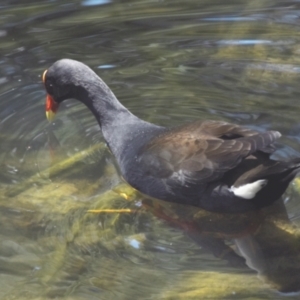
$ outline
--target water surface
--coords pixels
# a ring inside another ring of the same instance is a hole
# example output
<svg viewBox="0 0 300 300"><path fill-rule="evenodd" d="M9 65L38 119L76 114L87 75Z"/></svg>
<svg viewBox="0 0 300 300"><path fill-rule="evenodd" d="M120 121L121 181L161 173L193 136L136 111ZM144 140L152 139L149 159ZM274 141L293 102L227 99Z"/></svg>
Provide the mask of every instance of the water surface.
<svg viewBox="0 0 300 300"><path fill-rule="evenodd" d="M105 148L100 130L90 112L78 102L69 100L61 107L56 120L50 124L46 121L44 109L45 93L41 80L41 73L58 59L66 57L82 61L94 69L111 88L121 102L140 118L165 126L172 126L199 119L214 119L237 123L260 130L275 129L283 134L275 158L289 159L300 155L299 96L300 61L299 44L300 5L298 1L151 1L132 1L87 0L83 1L26 1L5 1L1 4L0 29L0 165L0 299L173 299L285 299L283 292L294 291L300 281L299 256L300 181L296 180L285 195L282 203L263 212L243 215L225 216L145 200L123 183L114 165L114 160ZM132 213L109 214L87 212L91 209L133 209ZM299 299L296 294L289 299Z"/></svg>

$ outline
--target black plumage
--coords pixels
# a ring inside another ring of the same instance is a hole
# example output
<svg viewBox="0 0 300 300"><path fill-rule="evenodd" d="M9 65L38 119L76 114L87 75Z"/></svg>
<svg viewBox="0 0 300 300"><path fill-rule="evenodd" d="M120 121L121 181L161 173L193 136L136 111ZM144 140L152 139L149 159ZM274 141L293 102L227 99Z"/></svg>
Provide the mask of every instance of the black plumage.
<svg viewBox="0 0 300 300"><path fill-rule="evenodd" d="M143 121L132 114L120 103L112 92L102 80L87 66L74 60L64 59L53 64L44 74L43 78L47 93L47 113L55 112L59 103L68 98L76 98L87 106L92 112L98 121L108 146L115 157L122 175L127 182L142 193L152 197L167 201L200 207L211 211L228 212L243 212L261 208L274 202L283 194L289 183L296 175L300 166L300 158L289 162L283 162L272 160L269 155L275 150L274 142L280 137L280 133L276 131L258 132L241 126L220 121L198 121L174 128L166 128Z"/></svg>

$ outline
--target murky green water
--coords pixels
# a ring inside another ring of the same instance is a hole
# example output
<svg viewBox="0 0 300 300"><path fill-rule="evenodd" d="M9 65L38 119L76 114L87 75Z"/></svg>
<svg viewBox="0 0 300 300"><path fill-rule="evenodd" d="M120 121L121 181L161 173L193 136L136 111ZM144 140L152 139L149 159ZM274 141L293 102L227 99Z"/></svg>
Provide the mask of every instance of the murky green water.
<svg viewBox="0 0 300 300"><path fill-rule="evenodd" d="M224 216L191 209L149 202L123 184L115 168L113 159L104 146L99 128L90 112L78 102L69 100L60 111L54 123L50 124L45 119L44 102L45 94L41 81L41 73L56 60L65 57L80 60L92 67L109 85L123 104L141 118L166 126L177 125L191 120L212 118L246 125L261 130L272 128L281 131L284 136L275 155L284 159L300 155L299 97L300 61L300 5L298 1L130 1L85 0L81 1L25 1L1 1L0 6L0 167L0 299L162 299L166 300L193 299L283 299L287 296L277 292L296 290L300 281L300 197L298 192L300 181L296 180L285 195L284 206L273 207L263 212L244 215ZM110 209L132 209L131 213L96 213L89 210ZM299 295L295 295L288 299L298 299Z"/></svg>

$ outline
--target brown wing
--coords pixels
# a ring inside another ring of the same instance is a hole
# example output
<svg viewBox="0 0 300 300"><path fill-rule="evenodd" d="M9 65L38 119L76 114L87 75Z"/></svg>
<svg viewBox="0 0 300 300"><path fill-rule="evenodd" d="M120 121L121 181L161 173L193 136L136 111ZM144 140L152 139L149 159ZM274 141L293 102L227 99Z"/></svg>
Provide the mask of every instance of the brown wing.
<svg viewBox="0 0 300 300"><path fill-rule="evenodd" d="M206 121L198 121L178 127L174 132L181 132L188 131L195 136L206 137L212 137L226 139L231 139L256 135L260 132L238 125L229 123L222 121L216 121L208 120Z"/></svg>
<svg viewBox="0 0 300 300"><path fill-rule="evenodd" d="M260 133L235 125L223 122L207 121L203 122L196 122L172 130L154 139L142 149L139 156L139 160L148 175L168 179L174 179L182 184L197 183L203 183L212 181L222 177L224 173L237 166L243 158L252 153L266 148L280 137L280 133L273 131L269 131L264 133Z"/></svg>

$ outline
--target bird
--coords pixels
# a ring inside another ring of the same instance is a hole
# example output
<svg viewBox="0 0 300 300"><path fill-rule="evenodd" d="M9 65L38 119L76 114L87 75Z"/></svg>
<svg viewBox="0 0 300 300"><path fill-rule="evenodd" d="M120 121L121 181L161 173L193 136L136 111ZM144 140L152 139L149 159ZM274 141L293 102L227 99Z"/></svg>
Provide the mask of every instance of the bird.
<svg viewBox="0 0 300 300"><path fill-rule="evenodd" d="M300 158L295 158L288 161L281 161L275 160L270 156L276 149L276 141L282 135L277 131L269 131L261 132L240 125L217 120L199 120L178 126L169 128L144 121L133 114L121 104L112 91L100 77L89 67L83 63L75 60L65 58L55 62L43 73L42 78L46 93L46 116L50 122L58 111L60 103L67 99L76 99L86 105L98 122L105 141L115 160L122 178L132 187L144 196L174 203L188 205L209 211L220 213L242 213L260 209L272 204L281 197L300 169Z"/></svg>

